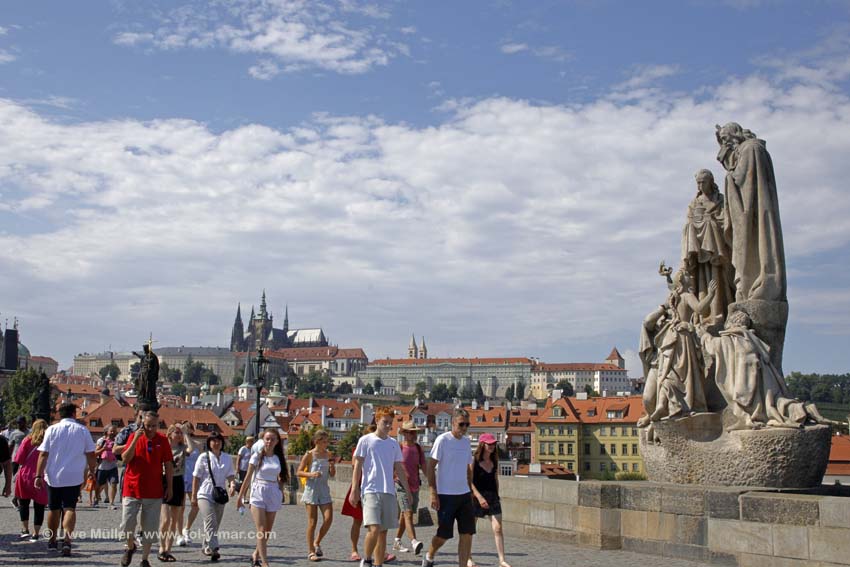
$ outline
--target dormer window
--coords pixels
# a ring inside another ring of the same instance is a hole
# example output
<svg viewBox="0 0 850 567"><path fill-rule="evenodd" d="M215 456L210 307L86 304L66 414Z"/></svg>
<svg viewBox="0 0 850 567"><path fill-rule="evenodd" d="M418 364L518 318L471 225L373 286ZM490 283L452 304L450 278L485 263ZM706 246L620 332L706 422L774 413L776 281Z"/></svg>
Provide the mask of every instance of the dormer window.
<svg viewBox="0 0 850 567"><path fill-rule="evenodd" d="M559 417L557 418L564 417L564 416L562 407L556 406L553 410L553 417Z"/></svg>

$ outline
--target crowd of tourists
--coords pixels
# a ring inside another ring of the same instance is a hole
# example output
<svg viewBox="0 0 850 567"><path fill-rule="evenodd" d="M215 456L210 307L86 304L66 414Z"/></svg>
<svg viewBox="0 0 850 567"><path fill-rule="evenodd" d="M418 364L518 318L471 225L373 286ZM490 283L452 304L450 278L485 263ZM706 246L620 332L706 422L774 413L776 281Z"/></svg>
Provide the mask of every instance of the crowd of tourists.
<svg viewBox="0 0 850 567"><path fill-rule="evenodd" d="M150 567L150 554L156 544L158 562L176 562L172 549L193 544L191 529L198 515L202 524L201 553L212 563L222 558L218 532L230 501L241 515L248 509L255 526L256 544L249 561L253 567L269 567L269 541L273 536L276 515L283 505L290 474L280 434L276 428L266 429L258 439L249 436L234 458L224 451L225 438L216 431L204 438L197 436L191 423L172 423L163 435L160 431L160 417L154 411L137 411L134 422L121 429L109 425L96 443L84 425L76 420L76 405L69 403L58 407L59 422L50 425L44 420L17 419L0 433L0 473L4 475L3 496L12 496L21 522L20 540L39 542L46 514L47 547L66 557L72 556L76 509L85 488L91 506L121 507L122 567L130 567L137 552L141 556L140 567ZM450 430L438 436L428 454L416 440L421 430L410 420L401 425L402 444L389 435L395 418L391 408L378 408L374 422L360 438L352 455L352 479L341 513L351 519L351 552L347 559L364 567L377 567L395 560L397 552L421 555L422 567L433 567L438 552L458 529L458 567L477 567L471 553L477 519L490 517L500 567L510 567L505 558L499 494L497 440L490 434L481 435L474 455L468 435L469 415L463 408L455 408ZM335 518L329 481L337 474L328 432L318 428L312 436L312 447L303 456L294 472L302 488L301 503L306 507L306 558L313 563L326 558L321 546ZM430 488L430 506L438 516L436 535L427 543L417 539L415 524L422 476ZM358 550L360 531L365 525L363 555ZM388 534L392 530L395 538L388 550Z"/></svg>

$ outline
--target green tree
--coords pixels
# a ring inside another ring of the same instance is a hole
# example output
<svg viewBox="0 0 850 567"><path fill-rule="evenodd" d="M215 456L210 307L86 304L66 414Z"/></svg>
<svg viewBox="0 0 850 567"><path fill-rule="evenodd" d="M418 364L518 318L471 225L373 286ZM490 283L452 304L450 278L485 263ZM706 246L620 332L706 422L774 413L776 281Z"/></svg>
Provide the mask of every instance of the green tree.
<svg viewBox="0 0 850 567"><path fill-rule="evenodd" d="M449 391L448 387L444 384L438 384L432 388L431 393L431 401L438 402L443 402L449 400Z"/></svg>
<svg viewBox="0 0 850 567"><path fill-rule="evenodd" d="M509 400L509 401L513 402L514 398L514 385L512 384L506 388L505 395L505 399Z"/></svg>
<svg viewBox="0 0 850 567"><path fill-rule="evenodd" d="M481 385L480 381L477 381L476 386L475 397L479 404L483 404L486 399L483 389Z"/></svg>
<svg viewBox="0 0 850 567"><path fill-rule="evenodd" d="M189 355L184 363L183 376L184 383L197 384L201 382L201 374L204 367L203 363L194 361L193 357Z"/></svg>
<svg viewBox="0 0 850 567"><path fill-rule="evenodd" d="M134 363L130 365L129 369L130 373L130 377L133 381L134 380L138 377L140 370L141 366L140 362L134 362Z"/></svg>
<svg viewBox="0 0 850 567"><path fill-rule="evenodd" d="M198 363L202 366L201 376L200 378L201 382L210 384L211 386L216 385L220 383L220 379L218 375L214 373L211 369L205 368L202 363Z"/></svg>
<svg viewBox="0 0 850 567"><path fill-rule="evenodd" d="M588 384L585 387L585 392L588 396L589 397L600 397L600 394L596 391Z"/></svg>
<svg viewBox="0 0 850 567"><path fill-rule="evenodd" d="M458 397L458 389L456 385L452 384L448 386L448 395L449 399L454 399Z"/></svg>
<svg viewBox="0 0 850 567"><path fill-rule="evenodd" d="M414 395L419 398L424 398L427 390L427 384L423 381L419 381L415 386L414 391Z"/></svg>
<svg viewBox="0 0 850 567"><path fill-rule="evenodd" d="M232 455L237 454L239 450L245 443L246 436L241 434L234 434L228 438L225 444L224 451L227 454Z"/></svg>
<svg viewBox="0 0 850 567"><path fill-rule="evenodd" d="M299 391L300 387L300 380L299 376L290 370L286 377L285 382L285 388L288 390L286 391L295 392Z"/></svg>
<svg viewBox="0 0 850 567"><path fill-rule="evenodd" d="M344 382L338 385L334 391L338 394L342 394L344 395L352 393L353 389L350 383Z"/></svg>
<svg viewBox="0 0 850 567"><path fill-rule="evenodd" d="M34 369L19 369L11 376L7 380L2 390L2 398L5 416L10 419L20 415L30 417L33 413L35 399L36 401L37 393L35 386L39 376L38 372ZM54 397L51 394L51 407L55 406Z"/></svg>
<svg viewBox="0 0 850 567"><path fill-rule="evenodd" d="M301 428L295 438L289 440L288 449L288 454L299 456L303 455L312 448L312 435L318 430L323 428L320 426L316 426L308 429L304 427Z"/></svg>
<svg viewBox="0 0 850 567"><path fill-rule="evenodd" d="M236 387L240 386L243 382L244 378L242 375L235 375L232 381L232 386Z"/></svg>
<svg viewBox="0 0 850 567"><path fill-rule="evenodd" d="M363 389L363 394L368 395L374 395L375 391L372 385L371 384L367 384Z"/></svg>
<svg viewBox="0 0 850 567"><path fill-rule="evenodd" d="M160 377L169 382L173 383L180 382L182 377L182 372L177 368L172 369L167 363L163 362L160 366Z"/></svg>
<svg viewBox="0 0 850 567"><path fill-rule="evenodd" d="M464 400L471 400L476 398L476 388L470 384L468 384L461 389L459 393L459 397Z"/></svg>
<svg viewBox="0 0 850 567"><path fill-rule="evenodd" d="M575 392L573 387L570 381L566 379L562 379L556 384L555 388L562 390L562 397L567 397L574 396Z"/></svg>
<svg viewBox="0 0 850 567"><path fill-rule="evenodd" d="M115 380L121 375L120 369L115 362L111 362L104 366L99 370L99 374L102 379L106 379L108 376L111 380Z"/></svg>
<svg viewBox="0 0 850 567"><path fill-rule="evenodd" d="M525 392L525 387L524 382L520 381L519 381L516 388L515 395L516 400L521 400L524 398Z"/></svg>
<svg viewBox="0 0 850 567"><path fill-rule="evenodd" d="M382 382L379 377L374 379L373 385L375 392L380 392L380 391L383 386Z"/></svg>
<svg viewBox="0 0 850 567"><path fill-rule="evenodd" d="M324 372L318 371L312 371L307 376L302 379L298 388L299 394L323 394L333 392L333 381L331 377Z"/></svg>
<svg viewBox="0 0 850 567"><path fill-rule="evenodd" d="M184 384L180 383L176 383L171 385L171 393L176 396L185 397L187 392L187 388Z"/></svg>
<svg viewBox="0 0 850 567"><path fill-rule="evenodd" d="M353 452L359 439L366 430L366 426L362 424L354 424L350 430L342 437L337 444L335 454L339 456L344 460L351 460Z"/></svg>

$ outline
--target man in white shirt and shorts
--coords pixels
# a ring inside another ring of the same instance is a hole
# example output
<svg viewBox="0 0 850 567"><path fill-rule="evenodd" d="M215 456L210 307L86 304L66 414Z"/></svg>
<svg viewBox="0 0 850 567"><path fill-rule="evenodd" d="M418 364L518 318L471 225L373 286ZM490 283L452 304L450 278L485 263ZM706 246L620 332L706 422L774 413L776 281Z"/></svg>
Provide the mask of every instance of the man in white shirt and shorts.
<svg viewBox="0 0 850 567"><path fill-rule="evenodd" d="M470 441L466 434L470 423L468 412L462 408L456 408L453 413L452 426L451 430L438 436L433 445L428 461L428 478L431 495L431 506L438 514L438 528L430 547L423 558L422 567L433 567L435 554L453 535L454 523L457 522L459 536L458 549L458 566L466 567L469 559L476 522L471 485L473 456Z"/></svg>
<svg viewBox="0 0 850 567"><path fill-rule="evenodd" d="M380 567L385 557L388 530L398 528L398 507L393 473L395 472L403 486L409 488L401 450L397 441L389 436L394 417L392 409L385 407L377 409L375 416L377 428L375 432L361 437L354 452L354 463L352 485L349 501L352 506L357 507L361 500L362 490L363 514L363 523L367 528L364 546L365 553L361 563L361 567L373 566Z"/></svg>

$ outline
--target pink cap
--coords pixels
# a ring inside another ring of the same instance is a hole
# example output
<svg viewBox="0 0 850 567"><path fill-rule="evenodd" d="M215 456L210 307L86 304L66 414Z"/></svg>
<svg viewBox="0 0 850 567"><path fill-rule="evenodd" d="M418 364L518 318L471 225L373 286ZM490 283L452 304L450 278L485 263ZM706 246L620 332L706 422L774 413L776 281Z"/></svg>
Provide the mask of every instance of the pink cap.
<svg viewBox="0 0 850 567"><path fill-rule="evenodd" d="M497 441L495 437L491 434L489 433L485 433L479 436L478 440L479 444L485 444L496 443Z"/></svg>

